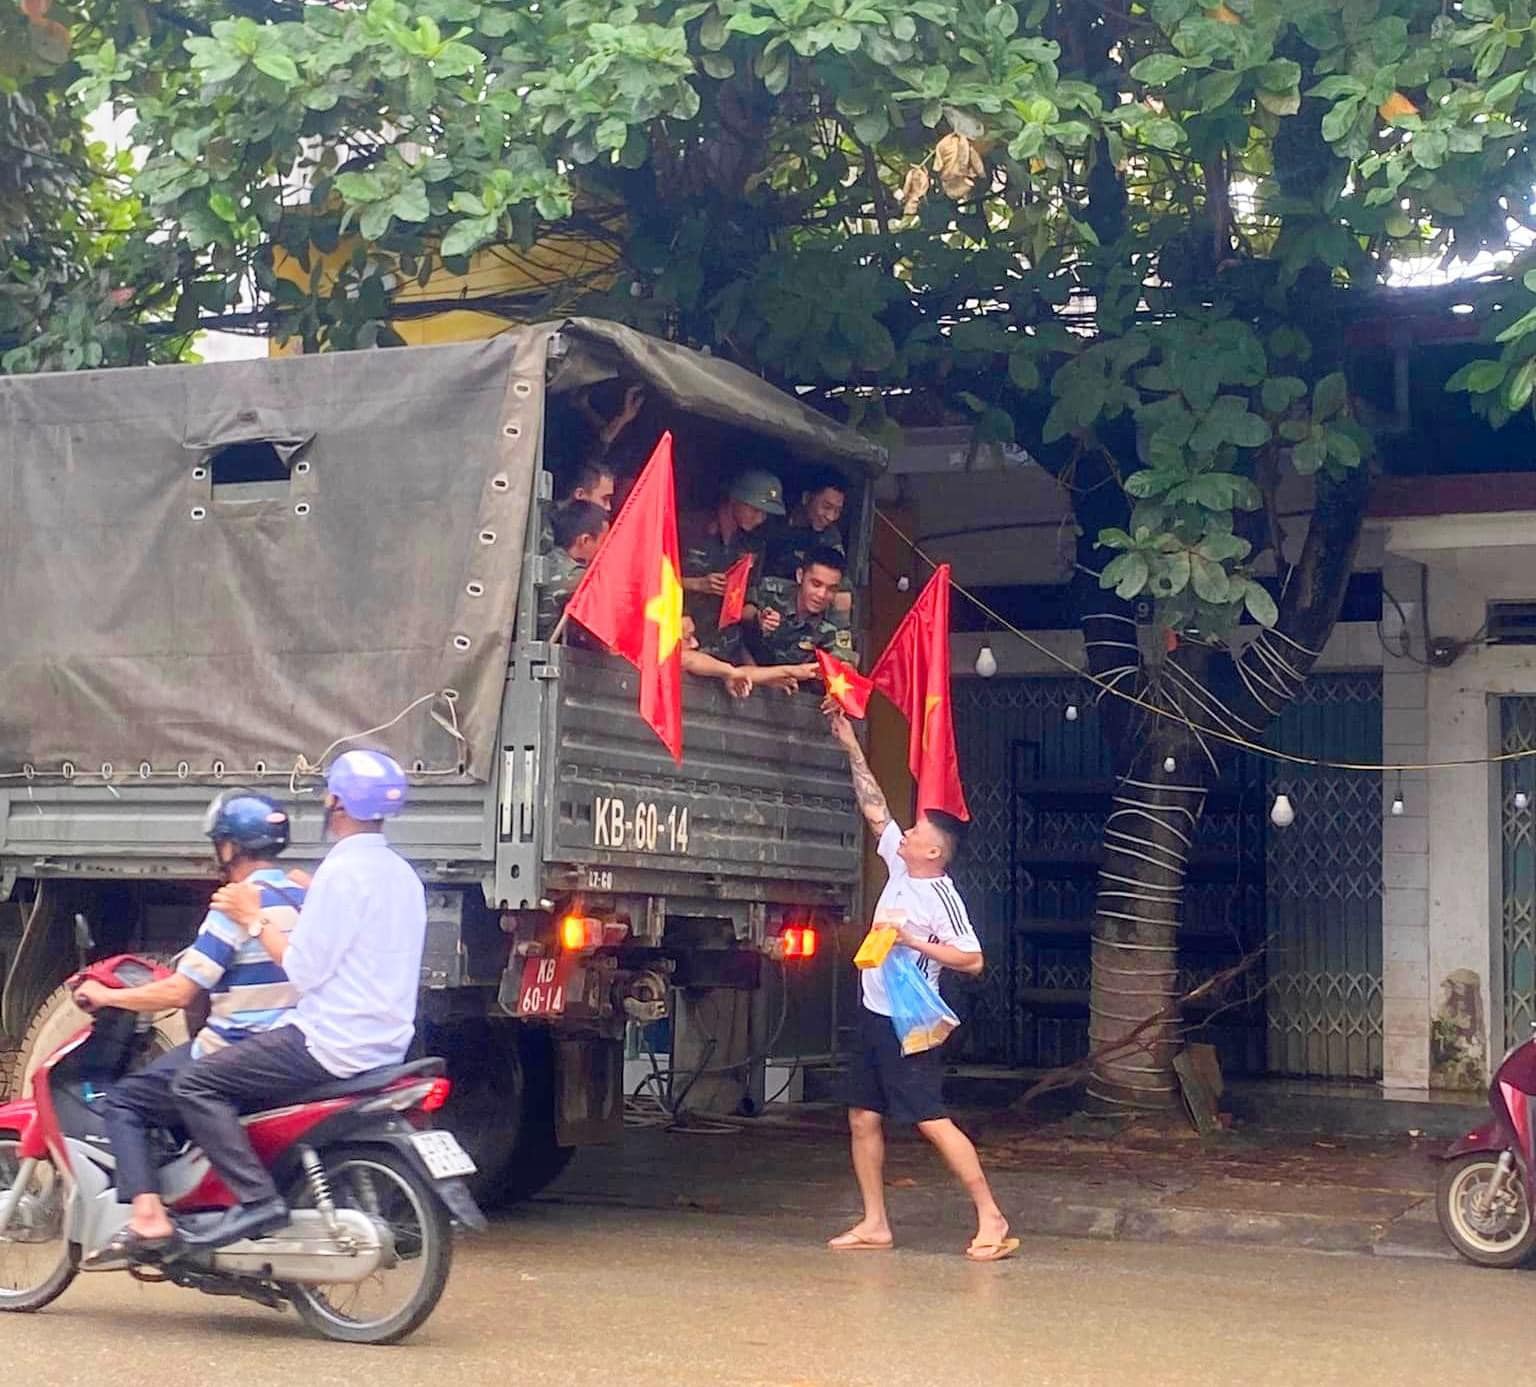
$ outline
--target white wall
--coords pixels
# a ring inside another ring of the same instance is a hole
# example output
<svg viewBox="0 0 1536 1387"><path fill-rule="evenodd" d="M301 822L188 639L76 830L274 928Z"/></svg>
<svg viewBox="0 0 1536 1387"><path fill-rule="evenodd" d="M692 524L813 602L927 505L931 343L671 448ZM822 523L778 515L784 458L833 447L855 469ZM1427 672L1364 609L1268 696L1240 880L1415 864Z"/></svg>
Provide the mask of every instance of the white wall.
<svg viewBox="0 0 1536 1387"><path fill-rule="evenodd" d="M1398 1074L1406 1081L1423 1068L1431 1084L1447 1084L1456 1077L1431 1062L1431 1028L1437 1019L1466 1023L1467 985L1476 981L1480 1054L1466 1057L1485 1067L1490 1056L1496 1058L1501 1030L1501 902L1497 893L1502 851L1497 818L1498 768L1487 764L1442 767L1412 778L1414 790L1404 789L1410 810L1420 798L1425 812L1425 844L1422 860L1427 912L1422 987L1413 1038L1425 1053L1421 1066L1402 1062ZM1531 536L1530 527L1510 527L1507 517L1484 518L1463 516L1395 524L1389 546L1404 558L1422 564L1427 575L1430 636L1468 640L1483 626L1489 600L1536 597L1536 543L1510 543ZM1499 694L1536 694L1536 647L1472 646L1446 668L1420 669L1403 683L1422 685L1422 709L1387 707L1388 728L1421 729L1424 761L1483 761L1497 750ZM1388 888L1412 889L1422 868L1404 855L1387 869ZM1408 606L1416 653L1423 651L1417 590ZM1454 983L1460 983L1460 1002L1453 996Z"/></svg>

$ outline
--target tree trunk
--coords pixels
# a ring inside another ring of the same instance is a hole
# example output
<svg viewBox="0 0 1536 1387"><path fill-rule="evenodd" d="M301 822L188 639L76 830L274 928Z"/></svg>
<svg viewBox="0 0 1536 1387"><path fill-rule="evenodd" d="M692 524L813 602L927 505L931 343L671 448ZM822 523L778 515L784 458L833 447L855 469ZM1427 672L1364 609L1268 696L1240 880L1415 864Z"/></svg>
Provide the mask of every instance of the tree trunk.
<svg viewBox="0 0 1536 1387"><path fill-rule="evenodd" d="M1143 659L1133 618L1123 611L1100 610L1083 621L1090 670L1100 680L1134 694L1158 713L1122 702L1103 719L1114 752L1118 783L1106 827L1093 930L1089 1044L1097 1056L1089 1083L1090 1104L1104 1111L1158 1111L1178 1102L1172 1061L1182 1042L1178 978L1178 928L1182 915L1185 873L1207 788L1215 779L1219 733L1257 743L1302 687L1336 622L1354 561L1370 483L1363 465L1338 481L1319 476L1316 504L1300 561L1287 572L1275 628L1261 632L1237 657L1186 645L1153 661Z"/></svg>

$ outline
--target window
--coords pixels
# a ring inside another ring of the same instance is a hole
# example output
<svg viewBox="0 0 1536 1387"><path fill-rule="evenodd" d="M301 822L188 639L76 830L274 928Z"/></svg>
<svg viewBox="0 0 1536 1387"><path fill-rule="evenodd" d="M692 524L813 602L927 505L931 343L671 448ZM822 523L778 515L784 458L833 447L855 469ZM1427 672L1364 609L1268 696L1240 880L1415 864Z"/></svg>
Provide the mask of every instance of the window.
<svg viewBox="0 0 1536 1387"><path fill-rule="evenodd" d="M218 500L237 500L287 496L291 469L273 443L266 441L253 441L227 445L212 454L208 461L214 498Z"/></svg>

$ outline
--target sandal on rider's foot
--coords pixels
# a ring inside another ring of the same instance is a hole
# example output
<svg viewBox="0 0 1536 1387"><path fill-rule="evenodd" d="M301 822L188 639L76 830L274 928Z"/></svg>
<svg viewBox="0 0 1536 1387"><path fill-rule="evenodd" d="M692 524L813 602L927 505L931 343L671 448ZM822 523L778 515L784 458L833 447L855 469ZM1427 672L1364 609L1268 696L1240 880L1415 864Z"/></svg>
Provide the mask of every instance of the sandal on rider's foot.
<svg viewBox="0 0 1536 1387"><path fill-rule="evenodd" d="M153 1261L169 1249L174 1241L174 1235L147 1237L126 1225L107 1242L83 1259L82 1264L86 1269L124 1261L131 1262Z"/></svg>

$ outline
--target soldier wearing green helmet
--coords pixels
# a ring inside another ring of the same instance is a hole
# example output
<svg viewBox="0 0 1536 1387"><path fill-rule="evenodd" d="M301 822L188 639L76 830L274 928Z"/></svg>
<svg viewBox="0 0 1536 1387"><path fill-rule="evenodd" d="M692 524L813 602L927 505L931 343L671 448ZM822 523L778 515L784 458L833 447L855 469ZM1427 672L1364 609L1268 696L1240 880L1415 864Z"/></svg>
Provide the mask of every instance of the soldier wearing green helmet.
<svg viewBox="0 0 1536 1387"><path fill-rule="evenodd" d="M686 611L694 620L702 650L729 659L739 638L734 628L721 635L718 620L728 570L746 553L754 554L756 568L762 565L762 527L769 518L786 515L782 483L776 475L763 469L751 468L736 475L712 510L688 512L679 518L679 541ZM756 620L757 610L750 602L743 615L743 622Z"/></svg>

